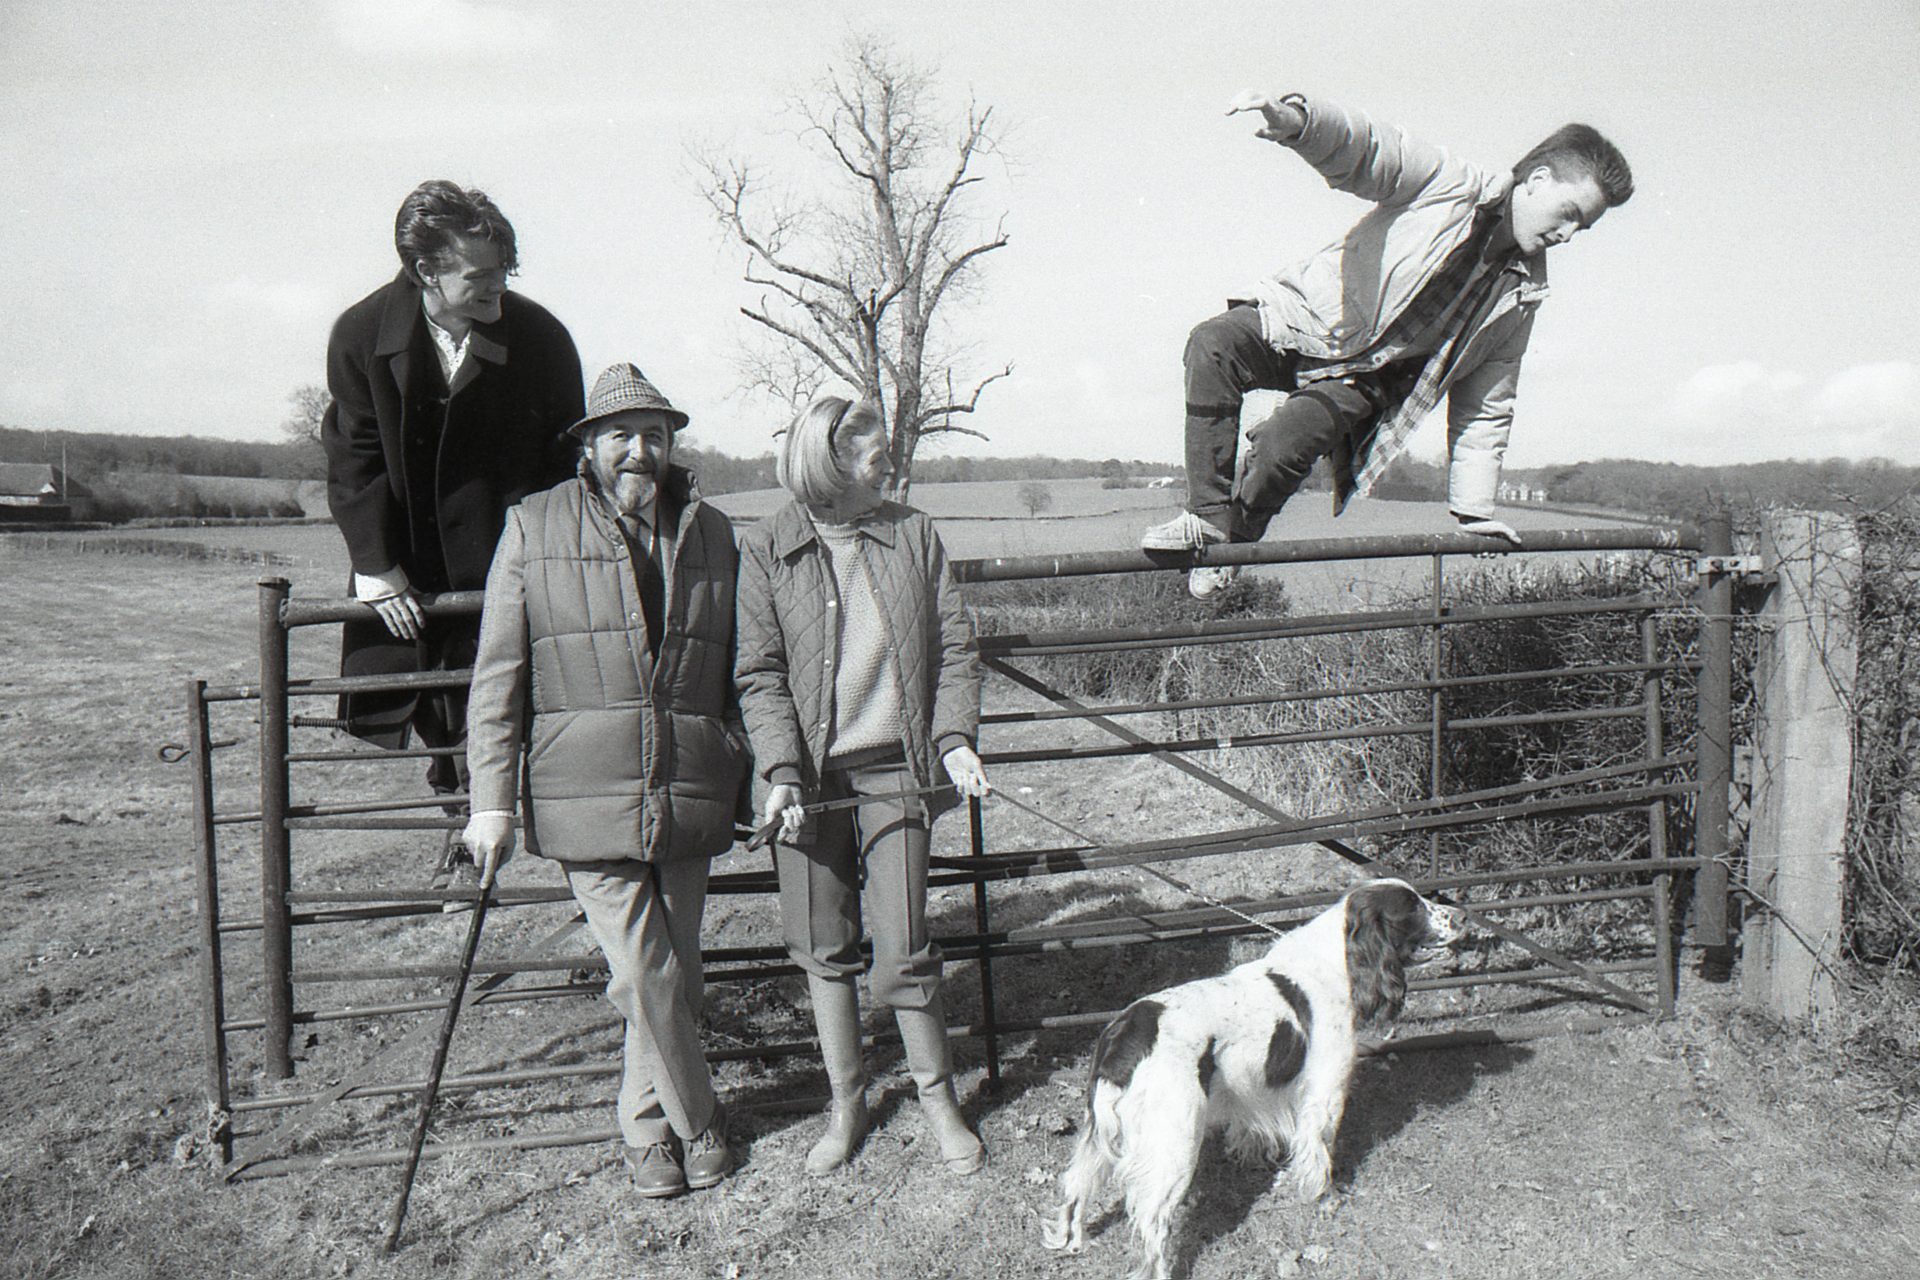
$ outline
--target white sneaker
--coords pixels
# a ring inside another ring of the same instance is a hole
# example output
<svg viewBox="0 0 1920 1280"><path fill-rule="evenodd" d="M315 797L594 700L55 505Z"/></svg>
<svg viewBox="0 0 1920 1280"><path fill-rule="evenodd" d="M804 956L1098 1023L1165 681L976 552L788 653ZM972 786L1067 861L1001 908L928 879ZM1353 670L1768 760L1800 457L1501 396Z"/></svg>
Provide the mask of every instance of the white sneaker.
<svg viewBox="0 0 1920 1280"><path fill-rule="evenodd" d="M1211 544L1227 542L1227 535L1207 521L1191 512L1182 511L1179 515L1162 524L1151 527L1142 534L1139 544L1144 551L1195 551Z"/></svg>
<svg viewBox="0 0 1920 1280"><path fill-rule="evenodd" d="M1207 600L1228 588L1238 576L1239 565L1219 565L1195 568L1189 572L1188 589L1191 596L1197 600Z"/></svg>

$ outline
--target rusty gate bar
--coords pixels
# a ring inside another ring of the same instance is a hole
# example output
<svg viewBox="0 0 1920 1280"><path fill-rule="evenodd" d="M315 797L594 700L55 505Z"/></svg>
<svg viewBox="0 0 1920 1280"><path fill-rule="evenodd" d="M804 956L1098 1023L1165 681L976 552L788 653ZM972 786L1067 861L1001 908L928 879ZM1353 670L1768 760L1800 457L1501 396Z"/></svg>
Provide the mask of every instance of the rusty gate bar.
<svg viewBox="0 0 1920 1280"><path fill-rule="evenodd" d="M1245 566L1347 560L1424 558L1435 554L1468 556L1509 549L1498 539L1463 533L1423 535L1393 535L1214 545L1202 553L1152 553L1136 550L952 561L953 572L960 582L1034 580L1185 568L1200 564ZM1685 524L1666 527L1528 531L1526 552L1589 551L1685 551L1700 547L1700 532Z"/></svg>
<svg viewBox="0 0 1920 1280"><path fill-rule="evenodd" d="M1314 636L1403 629L1425 625L1458 626L1489 622L1638 612L1652 608L1670 608L1686 603L1682 597L1632 596L1595 601L1453 610L1435 621L1428 609L1362 612L1282 618L1238 619L1051 633L1036 638L1015 632L980 637L983 651L990 646L1003 656L1038 657L1305 638Z"/></svg>
<svg viewBox="0 0 1920 1280"><path fill-rule="evenodd" d="M293 1075L291 1052L293 1000L291 979L292 943L287 898L291 875L290 833L286 825L290 782L285 757L288 750L288 633L281 621L291 584L283 577L259 581L260 691L260 828L262 853L261 884L265 986L265 1042L262 1048L266 1071L270 1078L285 1079Z"/></svg>
<svg viewBox="0 0 1920 1280"><path fill-rule="evenodd" d="M1444 596L1444 557L1436 553L1432 558L1430 601L1435 621L1431 629L1429 674L1431 685L1428 797L1432 799L1440 795L1444 785L1444 694L1440 682L1444 677L1445 629L1438 621L1446 612ZM1437 828L1429 834L1429 876L1438 874L1442 832Z"/></svg>
<svg viewBox="0 0 1920 1280"><path fill-rule="evenodd" d="M1697 671L1699 663L1685 658L1667 661L1578 665L1548 669L1534 669L1487 675L1448 677L1439 680L1343 686L1337 689L1306 689L1254 696L1195 699L1148 703L1092 705L1086 712L1060 708L982 714L982 725L1024 723L1085 718L1089 714L1108 716L1252 706L1333 699L1354 696L1423 691L1436 684L1442 689L1448 689L1560 679L1583 676L1642 674L1653 672Z"/></svg>
<svg viewBox="0 0 1920 1280"><path fill-rule="evenodd" d="M1677 979L1671 923L1672 876L1662 873L1654 878L1653 917L1656 951L1659 962L1658 983L1659 1005L1664 1016L1674 1012ZM1648 754L1656 758L1664 754L1664 721L1661 701L1664 685L1659 673L1649 670L1643 680L1643 697L1646 710L1646 732ZM1649 859L1663 862L1667 856L1667 807L1665 798L1656 798L1648 805ZM1658 653L1658 632L1655 620L1650 614L1640 622L1642 660L1649 662Z"/></svg>
<svg viewBox="0 0 1920 1280"><path fill-rule="evenodd" d="M1140 914L1131 918L1151 927L1100 928L1116 924L1113 920L1030 927L981 936L944 939L955 959L972 958L989 946L995 954L1040 954L1115 947L1168 939L1237 936L1254 932L1254 927L1214 907L1199 907ZM1632 876L1643 872L1633 863L1598 862L1512 871L1465 873L1415 881L1424 890L1441 890L1555 878L1565 875ZM475 1088L528 1080L612 1076L620 1070L616 1063L504 1069L449 1077L442 1089ZM1648 896L1650 885L1504 898L1481 904L1480 909L1495 914L1545 905L1606 901ZM1292 914L1289 924L1303 920L1338 897L1337 891L1316 891L1242 904L1263 915ZM1445 989L1478 981L1518 982L1539 974L1566 976L1559 970L1513 969L1453 978L1409 978L1411 990ZM709 1051L712 1060L806 1055L818 1050L810 1039ZM322 1095L277 1094L236 1104L237 1113L263 1112L311 1105ZM419 1088L417 1080L351 1086L336 1097L357 1098L403 1094ZM510 1003L536 995L536 990L498 988L472 1003ZM1651 972L1655 960L1595 964L1597 972ZM538 991L538 998L549 999L599 993L596 984ZM1674 859L1654 871L1698 869L1700 859ZM865 1038L874 1043L897 1041L892 1033L880 1032ZM416 1012L444 1007L444 1001L421 1001ZM1004 1033L1018 1024L1003 1021L997 1028Z"/></svg>
<svg viewBox="0 0 1920 1280"><path fill-rule="evenodd" d="M1701 790L1695 805L1696 850L1710 861L1695 880L1695 938L1706 950L1704 968L1722 977L1730 964L1728 918L1729 875L1725 862L1728 846L1729 793L1732 781L1731 707L1731 631L1733 596L1733 576L1723 568L1700 573L1702 669L1697 690ZM1704 523L1706 557L1715 558L1732 555L1731 515L1723 510L1711 514Z"/></svg>
<svg viewBox="0 0 1920 1280"><path fill-rule="evenodd" d="M997 1029L990 954L984 948L977 957L980 1008L987 1062L987 1077L989 1088L998 1089L1000 1082L999 1041ZM981 797L968 796L969 842L971 853L976 860L986 856ZM983 936L989 932L990 925L987 883L984 877L969 877L973 883L973 901L976 931Z"/></svg>
<svg viewBox="0 0 1920 1280"><path fill-rule="evenodd" d="M1491 923L1470 910L1466 917L1471 923L1578 976L1606 992L1637 1006L1640 999L1574 961L1551 951L1520 934ZM1250 808L1286 822L1298 820L1217 775L1174 754L1159 751L1158 757L1217 791L1231 796ZM1322 831L1311 836L1315 843L1373 874L1397 874L1382 863L1346 845L1332 833ZM1074 701L1034 677L991 658L988 665L1043 696L1064 704ZM1114 736L1135 744L1145 741L1140 736L1111 721L1095 718L1091 721Z"/></svg>
<svg viewBox="0 0 1920 1280"><path fill-rule="evenodd" d="M209 716L205 680L189 679L186 683L188 726L188 754L192 770L192 819L195 836L195 880L200 902L200 940L204 1035L206 1040L211 1132L224 1164L232 1159L232 1130L228 1118L232 1110L225 1010L218 889L217 840L213 819L214 803Z"/></svg>
<svg viewBox="0 0 1920 1280"><path fill-rule="evenodd" d="M287 629L330 623L363 620L371 616L368 606L352 599L299 597L285 600L280 615L281 625ZM445 593L421 599L420 605L428 618L478 615L484 599L483 591ZM303 687L315 687L336 692L352 687L347 681L377 679L382 687L389 687L389 682L447 687L447 672L420 672L378 677L331 677L302 682Z"/></svg>

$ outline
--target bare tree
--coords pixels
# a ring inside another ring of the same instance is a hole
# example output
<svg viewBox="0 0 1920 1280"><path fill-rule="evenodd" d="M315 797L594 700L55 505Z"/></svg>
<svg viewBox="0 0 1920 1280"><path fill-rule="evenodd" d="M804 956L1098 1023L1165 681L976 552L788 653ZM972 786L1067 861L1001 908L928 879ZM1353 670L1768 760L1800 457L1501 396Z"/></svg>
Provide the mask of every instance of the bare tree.
<svg viewBox="0 0 1920 1280"><path fill-rule="evenodd" d="M322 423L326 412L332 403L332 398L326 387L315 384L303 384L288 394L287 400L292 408L290 414L280 425L281 434L291 443L319 443Z"/></svg>
<svg viewBox="0 0 1920 1280"><path fill-rule="evenodd" d="M1022 483L1017 490L1018 500L1028 511L1030 517L1034 517L1052 508L1052 495L1048 486L1036 480L1029 480Z"/></svg>
<svg viewBox="0 0 1920 1280"><path fill-rule="evenodd" d="M916 451L923 439L949 433L986 437L953 419L976 411L983 388L1012 372L1010 365L977 380L956 375L957 348L943 346L942 307L968 292L982 258L1008 243L1001 213L989 233L971 208L982 160L998 147L994 110L969 102L963 120L942 120L933 99L931 75L871 39L855 39L818 89L795 105L805 124L798 138L832 175L827 196L812 202L783 202L761 170L739 158L700 157L701 189L729 237L748 251L745 279L767 291L743 311L768 337L749 358L747 372L752 384L797 407L833 378L849 383L881 408L889 429L893 496L905 498Z"/></svg>

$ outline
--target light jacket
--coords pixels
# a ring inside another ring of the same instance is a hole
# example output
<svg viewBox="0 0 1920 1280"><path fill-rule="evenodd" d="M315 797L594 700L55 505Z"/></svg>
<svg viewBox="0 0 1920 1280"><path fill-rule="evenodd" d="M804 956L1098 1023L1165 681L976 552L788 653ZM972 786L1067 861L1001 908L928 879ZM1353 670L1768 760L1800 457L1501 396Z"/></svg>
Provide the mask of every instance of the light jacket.
<svg viewBox="0 0 1920 1280"><path fill-rule="evenodd" d="M671 467L663 485L662 511L679 514L657 654L649 649L637 578L611 506L579 478L528 498L510 510L488 581L468 710L470 797L474 811L514 809L524 733L527 848L560 861L671 860L715 856L729 847L749 760L732 681L737 554L729 521L700 500L689 473Z"/></svg>
<svg viewBox="0 0 1920 1280"><path fill-rule="evenodd" d="M1342 238L1305 260L1266 279L1253 290L1268 341L1277 349L1323 359L1349 359L1369 349L1470 234L1477 210L1504 202L1512 188L1511 174L1483 170L1361 114L1324 102L1290 98L1306 114L1306 126L1289 145L1333 186L1375 204ZM1537 309L1548 293L1545 252L1522 259L1523 272L1502 277L1500 292L1459 344L1446 379L1450 463L1449 498L1451 508L1467 515L1492 516L1511 426L1518 375ZM1355 460L1362 493L1392 459L1390 455Z"/></svg>
<svg viewBox="0 0 1920 1280"><path fill-rule="evenodd" d="M832 568L806 509L793 501L741 538L736 674L742 710L760 779L768 783L791 783L816 796L833 718L834 682L831 661L837 647L840 606ZM933 522L919 510L886 501L856 525L888 640L891 677L899 682L903 712L902 749L916 785L931 786L948 781L941 759L954 745L973 745L978 732L980 677L974 632ZM935 797L929 809L936 813L958 802L949 790ZM810 843L810 826L802 831L800 843Z"/></svg>

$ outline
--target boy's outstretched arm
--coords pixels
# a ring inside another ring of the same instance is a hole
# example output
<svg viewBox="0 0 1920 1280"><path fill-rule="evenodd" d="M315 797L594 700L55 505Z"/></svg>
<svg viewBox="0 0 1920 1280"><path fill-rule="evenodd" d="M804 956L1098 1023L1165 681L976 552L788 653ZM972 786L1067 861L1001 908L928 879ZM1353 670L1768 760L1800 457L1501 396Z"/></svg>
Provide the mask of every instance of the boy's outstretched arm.
<svg viewBox="0 0 1920 1280"><path fill-rule="evenodd" d="M1251 111L1261 112L1263 123L1256 136L1282 145L1296 140L1305 128L1306 114L1295 95L1266 94L1258 91L1248 90L1236 95L1230 103L1226 114L1230 115Z"/></svg>

